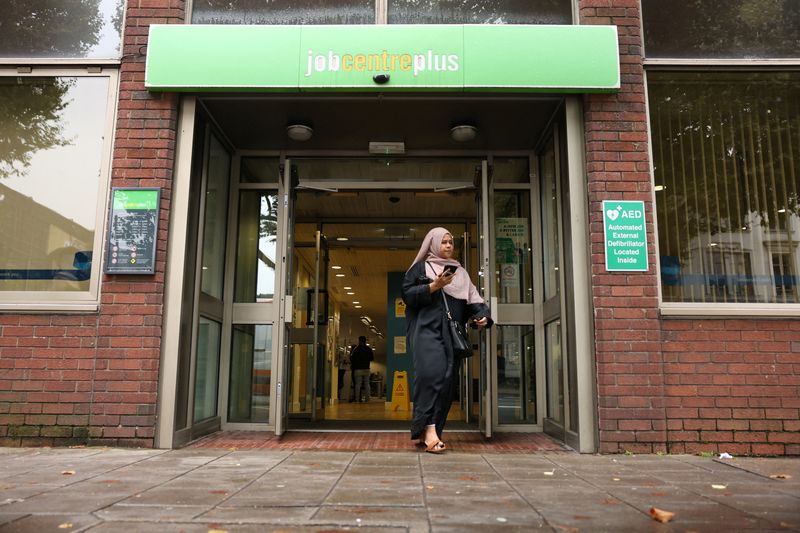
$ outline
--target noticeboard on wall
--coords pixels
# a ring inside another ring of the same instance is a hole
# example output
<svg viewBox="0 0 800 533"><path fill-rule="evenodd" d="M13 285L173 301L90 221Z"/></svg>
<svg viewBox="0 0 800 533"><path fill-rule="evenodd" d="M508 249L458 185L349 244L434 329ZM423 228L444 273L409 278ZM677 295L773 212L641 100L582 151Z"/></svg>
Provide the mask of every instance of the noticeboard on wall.
<svg viewBox="0 0 800 533"><path fill-rule="evenodd" d="M107 251L104 271L108 274L151 274L155 273L156 245L158 226L160 195L160 188L113 188L106 242Z"/></svg>

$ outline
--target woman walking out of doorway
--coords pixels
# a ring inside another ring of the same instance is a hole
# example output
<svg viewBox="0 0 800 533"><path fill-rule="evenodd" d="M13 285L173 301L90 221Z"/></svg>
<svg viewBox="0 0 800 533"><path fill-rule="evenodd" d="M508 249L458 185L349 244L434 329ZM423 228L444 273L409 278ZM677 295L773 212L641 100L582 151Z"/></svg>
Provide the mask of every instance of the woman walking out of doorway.
<svg viewBox="0 0 800 533"><path fill-rule="evenodd" d="M413 357L414 370L413 405L413 414L411 426L411 438L420 440L429 453L442 453L446 448L441 436L453 398L457 370L454 363L453 351L444 304L446 297L452 318L463 324L469 319L479 328L491 326L492 322L488 308L470 279L468 274L454 258L454 242L452 234L444 228L438 227L428 232L412 265L406 273L403 283L403 298L406 304L406 324L407 346Z"/></svg>

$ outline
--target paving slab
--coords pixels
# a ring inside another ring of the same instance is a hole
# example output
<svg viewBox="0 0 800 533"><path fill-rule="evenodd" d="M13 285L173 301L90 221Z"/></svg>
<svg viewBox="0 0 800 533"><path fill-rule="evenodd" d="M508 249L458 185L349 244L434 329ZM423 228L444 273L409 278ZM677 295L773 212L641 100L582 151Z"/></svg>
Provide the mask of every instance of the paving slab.
<svg viewBox="0 0 800 533"><path fill-rule="evenodd" d="M800 531L800 492L794 476L800 469L800 458L723 460L693 456L606 456L571 453L522 454L449 452L439 456L418 451L244 450L205 448L172 451L99 448L67 449L0 449L0 531L38 532L52 530L103 532L129 531L247 531L314 532L351 530L380 532L591 531L635 532ZM677 513L671 523L659 524L648 515L653 506ZM75 474L61 474L64 469L75 470ZM779 472L785 479L769 478Z"/></svg>

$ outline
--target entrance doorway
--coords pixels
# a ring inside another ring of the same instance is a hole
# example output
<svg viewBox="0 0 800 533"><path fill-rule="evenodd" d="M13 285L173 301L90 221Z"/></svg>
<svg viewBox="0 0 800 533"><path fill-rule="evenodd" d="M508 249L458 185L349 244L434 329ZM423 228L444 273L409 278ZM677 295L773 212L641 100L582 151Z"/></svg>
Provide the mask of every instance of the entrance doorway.
<svg viewBox="0 0 800 533"><path fill-rule="evenodd" d="M491 435L495 432L544 431L566 441L579 429L572 292L573 250L565 239L568 180L563 99L532 99L522 116L539 128L533 136L526 132L528 149L410 150L404 154L374 154L350 150L263 150L241 147L247 126L237 127L234 120L245 100L204 101L202 109L193 108L194 128L186 246L184 272L172 443L181 443L218 429L270 430L277 434L300 429L407 429L410 412L392 403L396 372L405 372L413 385L412 355L405 353L399 285L426 232L435 225L448 227L456 238L459 257L491 308L497 327L472 337L476 355L464 363L449 423ZM370 370L371 402L365 405L351 402L348 354L360 335L366 336L376 355ZM420 112L413 104L393 102L393 116L413 130L400 110ZM441 114L444 100L432 99L441 105L419 102L433 114ZM308 105L325 118L332 109ZM484 112L494 106L488 99L477 106ZM431 138L431 131L415 125L423 138ZM497 109L508 108L509 101L493 102ZM488 113L487 124L504 120ZM512 131L521 131L521 125L510 118Z"/></svg>

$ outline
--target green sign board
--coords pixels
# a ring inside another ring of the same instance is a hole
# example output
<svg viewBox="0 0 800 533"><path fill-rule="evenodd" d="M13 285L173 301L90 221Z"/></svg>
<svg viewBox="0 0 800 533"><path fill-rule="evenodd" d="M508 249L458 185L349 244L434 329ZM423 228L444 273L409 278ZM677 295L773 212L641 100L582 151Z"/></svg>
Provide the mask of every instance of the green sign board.
<svg viewBox="0 0 800 533"><path fill-rule="evenodd" d="M620 89L620 75L616 26L482 25L395 25L315 26L151 25L148 43L145 85L151 91L357 91L361 92L436 91L610 92Z"/></svg>
<svg viewBox="0 0 800 533"><path fill-rule="evenodd" d="M113 188L109 219L107 241L107 254L104 271L108 274L153 274L155 270L155 261L160 192L159 188Z"/></svg>
<svg viewBox="0 0 800 533"><path fill-rule="evenodd" d="M644 207L644 201L604 201L602 205L604 225L606 271L648 271L648 264Z"/></svg>

